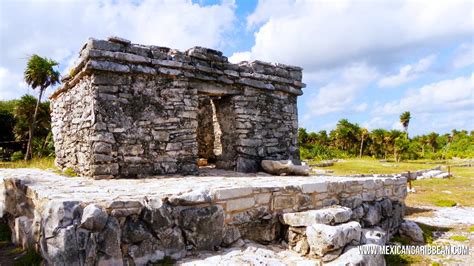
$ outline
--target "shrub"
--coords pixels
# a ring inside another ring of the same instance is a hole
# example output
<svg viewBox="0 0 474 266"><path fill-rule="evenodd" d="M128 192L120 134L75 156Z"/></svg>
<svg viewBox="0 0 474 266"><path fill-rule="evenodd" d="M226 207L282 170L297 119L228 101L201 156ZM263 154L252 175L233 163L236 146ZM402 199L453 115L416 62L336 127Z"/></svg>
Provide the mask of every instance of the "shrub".
<svg viewBox="0 0 474 266"><path fill-rule="evenodd" d="M18 161L23 159L24 157L24 153L23 155L22 151L18 151L14 152L11 156L11 161Z"/></svg>

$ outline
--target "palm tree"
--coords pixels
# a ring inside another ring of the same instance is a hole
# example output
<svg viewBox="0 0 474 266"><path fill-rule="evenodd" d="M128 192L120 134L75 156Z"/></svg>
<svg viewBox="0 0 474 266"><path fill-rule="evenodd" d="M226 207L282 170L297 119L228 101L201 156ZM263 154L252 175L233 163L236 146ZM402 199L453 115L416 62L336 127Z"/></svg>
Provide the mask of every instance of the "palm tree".
<svg viewBox="0 0 474 266"><path fill-rule="evenodd" d="M368 135L368 130L365 128L361 128L360 131L361 142L360 146L359 157L360 158L362 157L364 141L366 135Z"/></svg>
<svg viewBox="0 0 474 266"><path fill-rule="evenodd" d="M408 138L408 128L411 117L411 115L409 111L404 111L400 116L400 123L403 125L406 138Z"/></svg>
<svg viewBox="0 0 474 266"><path fill-rule="evenodd" d="M32 122L32 126L30 127L28 139L27 150L25 156L25 160L31 159L32 149L32 142L37 115L42 96L47 87L56 85L60 82L59 77L59 72L53 69L53 67L58 65L58 63L50 59L46 58L33 54L28 60L26 68L24 72L24 81L34 89L39 88L39 96L37 100Z"/></svg>

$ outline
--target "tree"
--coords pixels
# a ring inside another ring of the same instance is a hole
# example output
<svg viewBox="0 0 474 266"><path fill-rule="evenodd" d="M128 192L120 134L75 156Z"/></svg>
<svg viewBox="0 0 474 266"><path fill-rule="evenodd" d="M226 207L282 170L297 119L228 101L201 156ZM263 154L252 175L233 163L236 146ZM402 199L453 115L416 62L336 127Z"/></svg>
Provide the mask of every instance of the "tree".
<svg viewBox="0 0 474 266"><path fill-rule="evenodd" d="M427 136L428 140L428 144L431 146L432 150L432 151L434 154L438 146L437 139L439 135L438 133L433 132L428 135Z"/></svg>
<svg viewBox="0 0 474 266"><path fill-rule="evenodd" d="M26 68L24 72L24 78L26 83L34 89L39 88L39 96L37 100L32 120L32 125L29 130L28 139L27 150L25 156L25 160L31 159L32 151L32 142L35 128L36 124L36 120L41 99L44 92L49 86L53 86L60 83L59 76L59 72L53 69L58 63L50 59L41 57L35 54L28 59Z"/></svg>
<svg viewBox="0 0 474 266"><path fill-rule="evenodd" d="M408 128L411 117L411 116L410 112L406 111L400 115L400 123L403 125L406 138L408 138Z"/></svg>
<svg viewBox="0 0 474 266"><path fill-rule="evenodd" d="M365 138L368 134L368 130L365 128L361 128L360 131L360 138L361 140L360 145L359 158L361 158L362 157L364 141Z"/></svg>

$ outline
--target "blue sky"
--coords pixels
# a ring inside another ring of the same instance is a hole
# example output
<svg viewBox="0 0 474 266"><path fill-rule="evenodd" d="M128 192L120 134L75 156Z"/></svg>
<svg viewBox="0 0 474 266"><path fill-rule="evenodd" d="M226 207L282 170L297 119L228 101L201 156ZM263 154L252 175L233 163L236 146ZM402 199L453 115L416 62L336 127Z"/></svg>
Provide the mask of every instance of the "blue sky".
<svg viewBox="0 0 474 266"><path fill-rule="evenodd" d="M222 50L232 62L257 59L301 66L304 70L303 80L308 85L298 103L300 125L312 131L331 130L340 118L346 118L370 129L381 127L386 129L399 128L398 117L402 111L411 111L412 119L409 129L412 135L435 131L443 133L455 128L474 130L474 1L405 1L350 1L346 0L304 1L278 0L268 1L152 0L56 1L0 0L0 99L13 99L32 92L21 79L27 56L36 53L60 61L60 69L64 74L77 57L78 50L89 37L102 38L113 35L124 37L135 43L154 44L183 50L198 45ZM55 89L48 89L49 95Z"/></svg>

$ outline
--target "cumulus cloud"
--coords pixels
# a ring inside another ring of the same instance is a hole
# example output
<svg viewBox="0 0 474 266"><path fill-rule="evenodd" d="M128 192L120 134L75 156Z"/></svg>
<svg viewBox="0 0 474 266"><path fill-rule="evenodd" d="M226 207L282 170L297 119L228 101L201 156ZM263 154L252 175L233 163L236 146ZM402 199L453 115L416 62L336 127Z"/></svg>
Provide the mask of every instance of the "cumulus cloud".
<svg viewBox="0 0 474 266"><path fill-rule="evenodd" d="M463 76L453 79L449 79L429 84L417 89L412 89L403 97L401 99L389 102L375 109L375 114L384 114L388 115L393 114L398 114L404 111L409 111L413 113L433 113L450 111L469 110L474 113L474 73L469 76Z"/></svg>
<svg viewBox="0 0 474 266"><path fill-rule="evenodd" d="M359 92L377 78L378 74L375 69L364 64L355 64L344 68L338 74L338 79L330 82L324 85L315 92L310 93L309 97L306 97L307 101L306 104L311 114L319 116L337 112L346 111L350 112L353 111L364 111L367 107L366 103L354 106L353 103L356 99Z"/></svg>
<svg viewBox="0 0 474 266"><path fill-rule="evenodd" d="M417 63L413 64L409 64L401 67L399 73L392 75L386 76L379 80L378 85L381 87L394 87L416 79L422 74L428 70L430 66L434 63L436 57L435 55L431 55L421 59Z"/></svg>
<svg viewBox="0 0 474 266"><path fill-rule="evenodd" d="M60 62L62 70L74 58L82 45L89 37L104 38L113 35L124 37L136 43L151 44L181 49L185 49L199 45L218 49L226 45L226 34L233 29L235 21L235 5L233 1L224 1L218 4L204 6L185 0L168 1L162 0L127 1L119 0L86 1L24 1L2 1L0 11L0 65L14 75L20 76L28 56L35 53L52 58ZM6 94L5 89L14 89L1 87L0 97Z"/></svg>
<svg viewBox="0 0 474 266"><path fill-rule="evenodd" d="M251 27L257 27L255 34L255 45L250 49L251 57L269 61L276 61L303 66L307 71L324 68L344 65L350 62L362 60L378 63L388 64L396 62L405 57L407 52L411 52L415 48L437 48L441 45L456 39L470 39L474 31L474 23L472 23L472 1L441 1L434 3L430 1L402 1L282 1L277 4L272 1L259 1L256 11L247 18L247 25Z"/></svg>
<svg viewBox="0 0 474 266"><path fill-rule="evenodd" d="M452 64L454 68L461 68L469 66L473 64L474 64L474 44L472 43L462 43L458 48L455 53L454 60L453 58Z"/></svg>

